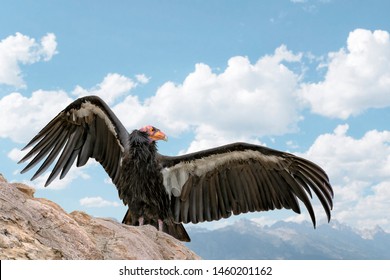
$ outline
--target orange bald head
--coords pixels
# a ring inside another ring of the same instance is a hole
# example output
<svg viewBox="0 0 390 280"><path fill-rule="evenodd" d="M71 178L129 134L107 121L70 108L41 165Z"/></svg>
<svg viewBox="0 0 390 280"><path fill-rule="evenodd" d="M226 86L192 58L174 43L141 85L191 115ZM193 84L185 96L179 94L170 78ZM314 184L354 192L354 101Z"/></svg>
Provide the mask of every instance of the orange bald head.
<svg viewBox="0 0 390 280"><path fill-rule="evenodd" d="M139 130L148 134L150 140L153 141L163 140L166 141L168 140L167 136L162 131L155 127L150 125L148 125L139 129Z"/></svg>

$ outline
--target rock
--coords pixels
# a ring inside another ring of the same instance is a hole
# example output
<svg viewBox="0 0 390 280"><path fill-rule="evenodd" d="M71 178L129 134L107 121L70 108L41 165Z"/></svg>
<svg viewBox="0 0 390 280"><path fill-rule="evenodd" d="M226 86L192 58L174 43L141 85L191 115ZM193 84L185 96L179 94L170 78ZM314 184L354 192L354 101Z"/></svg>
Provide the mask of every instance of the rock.
<svg viewBox="0 0 390 280"><path fill-rule="evenodd" d="M122 224L110 219L98 218L93 217L83 212L77 211L68 214L58 205L46 199L34 197L34 189L24 184L18 183L8 183L3 176L0 176L0 259L86 259L90 260L107 259L199 259L199 257L180 242L169 235L158 231L152 226L135 227Z"/></svg>
<svg viewBox="0 0 390 280"><path fill-rule="evenodd" d="M0 182L7 182L4 176L0 173Z"/></svg>

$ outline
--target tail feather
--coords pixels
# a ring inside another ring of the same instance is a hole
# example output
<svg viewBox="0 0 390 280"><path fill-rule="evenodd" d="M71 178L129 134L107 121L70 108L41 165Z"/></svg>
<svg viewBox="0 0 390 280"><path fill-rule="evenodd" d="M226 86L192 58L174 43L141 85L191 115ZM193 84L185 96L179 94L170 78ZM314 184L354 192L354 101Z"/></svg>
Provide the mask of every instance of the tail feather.
<svg viewBox="0 0 390 280"><path fill-rule="evenodd" d="M164 232L172 236L181 241L188 242L192 241L191 240L189 236L182 223L177 223L173 221L173 219L169 220L164 220L163 225L163 232ZM135 226L139 226L139 224L138 220L134 220L129 210L127 210L126 214L123 219L122 223ZM152 225L158 229L158 225L157 221L151 220L145 218L144 221L145 226L147 224Z"/></svg>
<svg viewBox="0 0 390 280"><path fill-rule="evenodd" d="M134 221L132 220L132 216L129 209L128 209L122 221L123 224L132 225L137 225L134 223L138 223L138 221Z"/></svg>
<svg viewBox="0 0 390 280"><path fill-rule="evenodd" d="M169 224L164 221L163 231L167 233L172 236L181 241L188 242L192 241L191 240L189 236L182 223L176 223L172 220Z"/></svg>

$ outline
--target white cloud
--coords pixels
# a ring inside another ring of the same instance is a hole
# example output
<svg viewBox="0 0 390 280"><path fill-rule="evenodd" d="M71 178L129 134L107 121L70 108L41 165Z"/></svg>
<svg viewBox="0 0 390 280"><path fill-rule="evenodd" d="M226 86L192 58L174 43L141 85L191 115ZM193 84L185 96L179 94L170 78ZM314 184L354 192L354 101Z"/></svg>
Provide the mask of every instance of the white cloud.
<svg viewBox="0 0 390 280"><path fill-rule="evenodd" d="M28 152L26 151L21 151L21 150L17 148L13 148L10 152L8 152L7 156L12 160L16 162L17 162Z"/></svg>
<svg viewBox="0 0 390 280"><path fill-rule="evenodd" d="M70 103L75 100L69 94L62 90L52 91L37 90L32 93L31 97L24 97L21 93L15 92L9 94L0 99L0 138L10 138L13 142L25 143L33 137L37 133L54 117ZM98 84L90 90L86 90L78 86L75 89L72 93L79 96L94 94L98 95L104 99L108 104L112 104L115 100L129 92L135 85L132 80L119 74L113 73L106 76L101 83ZM123 115L124 119L132 119L133 113L129 114L129 110L124 106L128 100L136 97L128 96L123 104ZM16 122L9 120L18 120ZM118 105L118 109L122 106Z"/></svg>
<svg viewBox="0 0 390 280"><path fill-rule="evenodd" d="M41 44L40 53L44 60L47 61L51 60L54 55L58 53L57 48L56 36L52 33L49 33L41 39Z"/></svg>
<svg viewBox="0 0 390 280"><path fill-rule="evenodd" d="M118 98L123 96L136 86L136 83L129 78L125 76L115 73L108 73L104 78L102 82L95 86L90 89L85 89L80 86L76 86L72 93L78 97L89 95L96 95L102 98L106 103L110 105L114 103Z"/></svg>
<svg viewBox="0 0 390 280"><path fill-rule="evenodd" d="M171 82L164 83L153 96L143 101L133 95L128 95L120 102L114 103L112 108L126 127L130 130L140 127L146 124L152 124L162 129L170 135L176 136L190 129L195 132L195 138L189 150L195 150L229 142L234 140L258 142L258 138L264 135L277 135L296 130L296 125L300 118L298 110L299 102L293 93L297 90L300 77L285 66L283 62L300 63L301 54L294 54L284 46L280 46L272 55L266 55L253 64L245 57L238 56L230 59L226 68L221 74L214 73L208 65L202 63L196 64L194 71L187 76L181 84L175 84ZM114 84L128 84L115 94L113 90L101 90L103 83L89 90L77 87L73 93L79 96L87 94L98 94L112 104L118 97L123 95L134 86L125 76L108 76L104 79L112 78L117 82L108 84L115 88ZM140 82L145 79L144 75L136 75L137 81Z"/></svg>
<svg viewBox="0 0 390 280"><path fill-rule="evenodd" d="M196 133L194 142L190 145L195 149L203 148L234 140L249 140L254 141L264 135L277 135L296 130L296 125L300 118L298 110L298 102L294 93L297 88L300 77L286 66L283 62L300 62L301 56L292 53L284 45L275 50L274 54L265 56L253 64L245 57L239 56L229 59L226 69L221 73L214 73L208 65L202 63L196 64L194 71L188 75L180 85L168 81L158 89L155 95L141 103L136 97L128 97L123 104L117 105L114 109L120 116L121 121L126 117L126 126L137 127L152 122L170 134L177 135L190 129ZM129 112L131 112L131 120L129 120Z"/></svg>
<svg viewBox="0 0 390 280"><path fill-rule="evenodd" d="M252 218L250 218L250 221L257 223L259 225L263 226L267 225L270 226L274 224L276 222L280 220L278 219L277 219L269 217L270 216L265 214L267 213L264 213L264 215L258 217ZM296 216L305 217L304 215L303 215L295 215L291 217L298 217Z"/></svg>
<svg viewBox="0 0 390 280"><path fill-rule="evenodd" d="M21 72L20 64L31 64L42 60L47 61L51 59L53 55L57 53L56 49L57 46L55 34L49 33L41 39L40 43L36 42L36 40L17 32L16 34L8 37L0 41L0 84L5 84L17 87L24 87L25 85Z"/></svg>
<svg viewBox="0 0 390 280"><path fill-rule="evenodd" d="M333 217L338 220L359 228L379 225L390 231L390 219L386 214L390 199L390 186L388 182L390 181L390 131L381 131L373 130L369 131L359 139L353 138L347 134L349 126L347 124L338 126L332 133L320 135L309 149L303 156L312 160L320 165L328 174L335 191L335 201Z"/></svg>
<svg viewBox="0 0 390 280"><path fill-rule="evenodd" d="M347 124L337 126L333 133L319 135L306 154L308 157L316 159L333 177L339 181L344 179L347 175L355 181L359 180L371 182L376 181L381 178L390 177L390 131L381 131L373 130L366 132L362 138L356 139L347 134L349 127Z"/></svg>
<svg viewBox="0 0 390 280"><path fill-rule="evenodd" d="M57 177L49 186L45 187L44 187L47 180L50 174L50 170L37 178L33 181L24 181L25 184L32 186L37 189L38 189L61 190L67 188L70 184L71 186L72 182L80 178L85 180L90 179L90 175L84 171L86 170L84 169L88 168L89 164L85 165L85 166L77 168L74 166L72 167L64 178L60 180ZM30 173L33 174L35 173Z"/></svg>
<svg viewBox="0 0 390 280"><path fill-rule="evenodd" d="M197 151L226 144L230 143L234 141L242 142L249 141L254 144L265 145L257 139L248 137L247 135L232 135L226 136L226 133L219 131L215 128L206 124L203 124L195 129L195 137L186 150L180 151L180 154L188 153Z"/></svg>
<svg viewBox="0 0 390 280"><path fill-rule="evenodd" d="M301 96L310 106L313 112L329 117L335 117L345 119L353 115L357 115L369 108L381 108L390 106L390 96L389 92L390 84L390 37L388 32L379 30L372 32L368 30L360 29L356 29L349 34L347 41L347 48L335 52L329 53L328 57L327 72L324 80L317 83L310 83L302 84Z"/></svg>
<svg viewBox="0 0 390 280"><path fill-rule="evenodd" d="M30 139L52 119L56 115L69 104L73 100L63 91L47 91L39 90L32 93L31 97L26 97L16 92L7 95L0 99L0 137L5 138L9 138L15 142L24 143L29 139Z"/></svg>
<svg viewBox="0 0 390 280"><path fill-rule="evenodd" d="M113 201L108 201L99 196L97 197L87 197L80 199L80 204L81 206L90 207L95 207L99 208L104 207L117 207L121 205L117 202Z"/></svg>
<svg viewBox="0 0 390 280"><path fill-rule="evenodd" d="M148 77L144 74L139 74L135 76L137 81L142 84L147 84L149 82L150 78L151 77Z"/></svg>
<svg viewBox="0 0 390 280"><path fill-rule="evenodd" d="M151 117L147 107L145 107L139 99L138 96L128 95L123 101L117 104L112 108L115 113L126 128L131 131L136 128L139 128L147 124L154 124Z"/></svg>
<svg viewBox="0 0 390 280"><path fill-rule="evenodd" d="M355 211L348 211L349 209L340 213L345 219L352 220L356 219L356 215L358 214L357 224L359 228L374 228L378 225L384 227L388 232L390 229L390 215L388 215L388 211L390 198L390 183L387 181L385 181L371 187L372 193L359 200L355 208L353 210Z"/></svg>

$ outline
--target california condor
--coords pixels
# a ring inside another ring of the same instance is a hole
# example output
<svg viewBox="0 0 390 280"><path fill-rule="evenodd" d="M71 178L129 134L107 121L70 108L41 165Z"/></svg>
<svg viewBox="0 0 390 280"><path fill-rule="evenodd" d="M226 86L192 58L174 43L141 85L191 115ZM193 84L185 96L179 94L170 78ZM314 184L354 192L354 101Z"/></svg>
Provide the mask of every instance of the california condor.
<svg viewBox="0 0 390 280"><path fill-rule="evenodd" d="M262 146L245 143L235 143L219 147L179 156L165 156L157 152L156 141L168 139L163 132L152 126L147 126L129 133L105 102L97 96L87 96L78 99L71 103L43 128L23 149L33 147L19 162L20 163L34 157L20 173L28 171L44 158L45 160L30 180L37 178L58 158L45 185L49 185L58 175L63 179L77 158L76 166L84 166L91 157L97 160L104 168L117 188L120 199L129 207L122 223L133 225L150 224L182 241L191 241L182 223L194 223L217 220L242 213L271 210L285 208L300 214L299 200L306 206L314 226L316 222L313 208L310 199L313 191L323 206L329 222L331 214L333 191L326 173L317 164L292 154L275 150Z"/></svg>

